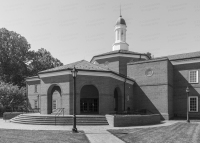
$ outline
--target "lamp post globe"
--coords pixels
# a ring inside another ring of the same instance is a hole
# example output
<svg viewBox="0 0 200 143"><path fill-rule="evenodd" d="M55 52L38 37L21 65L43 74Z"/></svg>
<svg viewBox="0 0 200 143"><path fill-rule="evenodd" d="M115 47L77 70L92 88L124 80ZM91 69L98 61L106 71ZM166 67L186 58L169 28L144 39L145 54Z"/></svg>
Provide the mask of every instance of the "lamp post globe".
<svg viewBox="0 0 200 143"><path fill-rule="evenodd" d="M77 72L78 72L76 68L74 67L71 72L72 72L74 86L73 87L73 125L72 132L74 133L78 133L78 131L76 127L76 80Z"/></svg>
<svg viewBox="0 0 200 143"><path fill-rule="evenodd" d="M189 96L189 91L190 93L189 87L186 88L187 98L187 122L190 123L189 114L189 98L188 100Z"/></svg>

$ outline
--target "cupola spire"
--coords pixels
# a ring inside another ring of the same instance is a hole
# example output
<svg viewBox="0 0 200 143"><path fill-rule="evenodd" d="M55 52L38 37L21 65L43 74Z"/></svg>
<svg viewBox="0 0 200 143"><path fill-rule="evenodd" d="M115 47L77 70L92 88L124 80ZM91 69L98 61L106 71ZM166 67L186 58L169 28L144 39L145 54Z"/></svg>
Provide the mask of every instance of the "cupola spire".
<svg viewBox="0 0 200 143"><path fill-rule="evenodd" d="M120 6L120 17L122 17L121 12L121 3Z"/></svg>
<svg viewBox="0 0 200 143"><path fill-rule="evenodd" d="M118 50L128 50L128 46L129 46L126 42L126 30L127 32L126 27L127 27L126 24L125 20L122 18L121 13L121 3L120 5L120 16L117 20L115 27L115 43L113 45L112 49L113 51Z"/></svg>

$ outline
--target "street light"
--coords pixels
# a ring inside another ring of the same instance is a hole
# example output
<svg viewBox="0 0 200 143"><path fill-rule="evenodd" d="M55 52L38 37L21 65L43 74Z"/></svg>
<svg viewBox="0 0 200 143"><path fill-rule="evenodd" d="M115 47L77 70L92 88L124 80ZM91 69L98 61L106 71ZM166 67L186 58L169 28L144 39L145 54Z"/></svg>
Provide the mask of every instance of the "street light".
<svg viewBox="0 0 200 143"><path fill-rule="evenodd" d="M38 114L40 112L39 109L39 93L37 97L38 103Z"/></svg>
<svg viewBox="0 0 200 143"><path fill-rule="evenodd" d="M188 100L190 89L189 91L189 87L186 88L187 98L187 122L190 123L189 116L189 100Z"/></svg>
<svg viewBox="0 0 200 143"><path fill-rule="evenodd" d="M72 74L74 83L73 90L73 126L72 131L73 133L77 133L78 132L76 126L76 80L77 72L78 72L75 67L75 65L72 71L71 70Z"/></svg>
<svg viewBox="0 0 200 143"><path fill-rule="evenodd" d="M125 108L125 101L126 89L126 77L124 80L124 113L126 109Z"/></svg>

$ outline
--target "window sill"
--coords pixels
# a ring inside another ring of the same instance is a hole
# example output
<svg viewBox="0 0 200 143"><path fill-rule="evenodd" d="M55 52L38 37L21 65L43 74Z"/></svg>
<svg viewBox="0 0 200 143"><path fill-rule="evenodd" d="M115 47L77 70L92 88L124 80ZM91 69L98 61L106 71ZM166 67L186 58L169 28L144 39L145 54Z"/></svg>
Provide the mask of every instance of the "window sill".
<svg viewBox="0 0 200 143"><path fill-rule="evenodd" d="M198 111L189 111L189 113L198 113Z"/></svg>
<svg viewBox="0 0 200 143"><path fill-rule="evenodd" d="M198 84L200 82L188 82L191 84Z"/></svg>

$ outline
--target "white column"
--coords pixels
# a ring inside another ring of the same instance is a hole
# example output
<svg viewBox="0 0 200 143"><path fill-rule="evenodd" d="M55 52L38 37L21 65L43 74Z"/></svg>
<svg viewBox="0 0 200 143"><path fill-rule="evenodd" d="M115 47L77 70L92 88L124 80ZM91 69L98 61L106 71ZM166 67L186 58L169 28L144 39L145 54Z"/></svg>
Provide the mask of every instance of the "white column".
<svg viewBox="0 0 200 143"><path fill-rule="evenodd" d="M117 41L118 35L117 30L115 30L115 41Z"/></svg>
<svg viewBox="0 0 200 143"><path fill-rule="evenodd" d="M120 30L118 28L118 41L120 41Z"/></svg>
<svg viewBox="0 0 200 143"><path fill-rule="evenodd" d="M124 42L126 42L126 30L124 30Z"/></svg>

